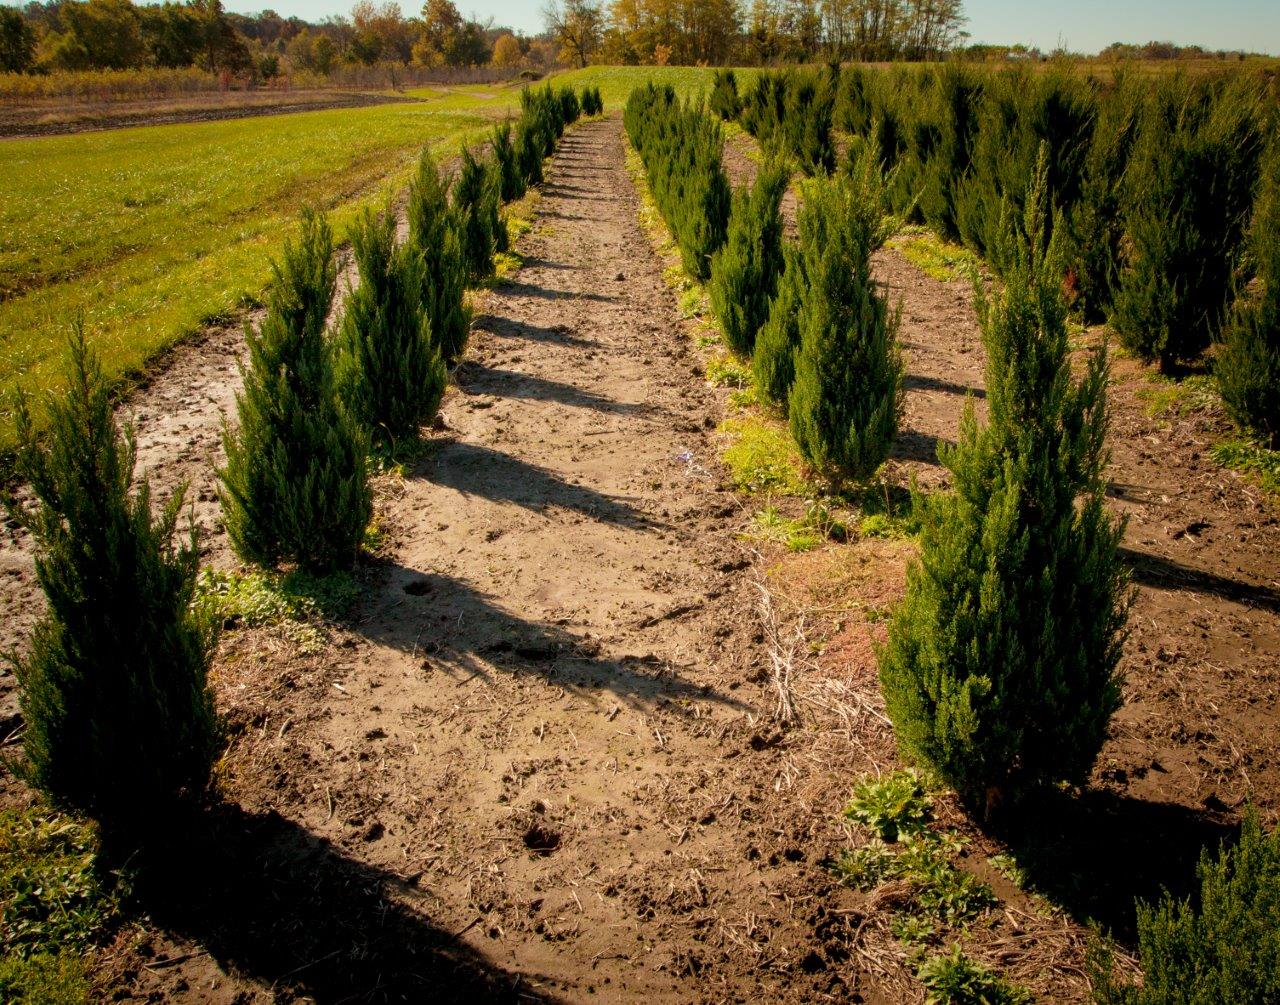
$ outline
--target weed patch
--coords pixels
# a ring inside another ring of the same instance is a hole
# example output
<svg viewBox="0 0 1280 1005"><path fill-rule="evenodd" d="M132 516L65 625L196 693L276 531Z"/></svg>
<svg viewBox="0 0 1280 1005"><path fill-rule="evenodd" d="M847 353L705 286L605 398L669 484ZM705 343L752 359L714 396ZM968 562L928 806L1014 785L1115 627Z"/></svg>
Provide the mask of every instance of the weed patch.
<svg viewBox="0 0 1280 1005"><path fill-rule="evenodd" d="M734 487L747 492L792 496L808 495L811 489L803 474L803 463L785 427L756 413L727 418L719 429L731 440L721 456L729 468Z"/></svg>
<svg viewBox="0 0 1280 1005"><path fill-rule="evenodd" d="M910 263L931 278L944 282L966 280L976 273L978 265L976 257L966 248L943 240L924 228L910 227L890 242Z"/></svg>
<svg viewBox="0 0 1280 1005"><path fill-rule="evenodd" d="M280 573L260 571L231 573L207 569L200 574L194 604L197 610L225 628L244 627L278 627L303 655L320 651L324 644L323 625L342 616L359 596L359 587L351 573L341 572L320 576L299 571Z"/></svg>
<svg viewBox="0 0 1280 1005"><path fill-rule="evenodd" d="M123 884L118 876L102 876L97 865L98 841L93 826L40 808L0 811L0 939L5 947L0 962L0 1000L17 1003L69 1005L89 1002L90 986L87 953L118 920Z"/></svg>
<svg viewBox="0 0 1280 1005"><path fill-rule="evenodd" d="M1274 496L1280 496L1280 451L1270 450L1254 442L1243 440L1233 440L1213 446L1210 452L1215 462L1227 468L1253 476L1264 491Z"/></svg>

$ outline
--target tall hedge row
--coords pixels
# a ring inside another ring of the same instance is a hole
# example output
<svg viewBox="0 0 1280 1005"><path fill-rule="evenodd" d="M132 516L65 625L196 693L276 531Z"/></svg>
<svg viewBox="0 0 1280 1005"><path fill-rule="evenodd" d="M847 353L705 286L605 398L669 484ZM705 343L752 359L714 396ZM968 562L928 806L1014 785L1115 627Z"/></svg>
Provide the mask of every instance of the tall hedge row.
<svg viewBox="0 0 1280 1005"><path fill-rule="evenodd" d="M722 136L720 126L700 105L679 102L671 85L659 86L650 83L631 92L624 111L624 125L630 141L641 157L651 192L678 245L686 272L702 281L710 277L712 257L725 242L731 206L731 189L722 164Z"/></svg>

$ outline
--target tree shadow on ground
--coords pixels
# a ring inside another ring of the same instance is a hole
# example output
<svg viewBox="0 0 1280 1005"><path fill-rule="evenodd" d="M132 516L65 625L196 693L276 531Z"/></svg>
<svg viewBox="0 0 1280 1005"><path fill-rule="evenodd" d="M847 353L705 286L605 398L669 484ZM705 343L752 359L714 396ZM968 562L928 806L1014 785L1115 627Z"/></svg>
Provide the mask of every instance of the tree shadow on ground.
<svg viewBox="0 0 1280 1005"><path fill-rule="evenodd" d="M985 399L986 393L984 389L933 377L907 373L904 378L903 385L906 390L938 391L961 396L972 396L976 399Z"/></svg>
<svg viewBox="0 0 1280 1005"><path fill-rule="evenodd" d="M494 290L499 293L553 300L565 300L574 299L595 302L619 302L621 298L615 296L578 291L558 290L509 279L503 279L494 284ZM545 211L541 216L553 216L571 219L588 219L584 217L570 217L560 214Z"/></svg>
<svg viewBox="0 0 1280 1005"><path fill-rule="evenodd" d="M526 268L541 268L559 271L582 271L584 266L555 261L537 256L527 256L522 259L522 265Z"/></svg>
<svg viewBox="0 0 1280 1005"><path fill-rule="evenodd" d="M1165 557L1122 547L1120 551L1137 583L1151 587L1172 590L1185 590L1208 596L1213 596L1247 606L1260 608L1273 613L1280 613L1280 591L1267 586L1244 583L1209 572L1192 568Z"/></svg>
<svg viewBox="0 0 1280 1005"><path fill-rule="evenodd" d="M625 403L600 395L581 387L517 371L485 366L474 362L465 362L460 365L456 374L458 386L468 393L489 393L508 398L537 400L596 410L608 414L631 415L657 414L663 410L649 403Z"/></svg>
<svg viewBox="0 0 1280 1005"><path fill-rule="evenodd" d="M336 847L273 812L255 814L229 803L196 814L163 848L150 850L138 859L133 895L138 905L159 927L202 945L223 969L269 985L279 1001L305 997L319 1003L433 1002L466 1005L475 1002L551 1002L559 1000L538 988L543 980L504 970L428 917L429 896L416 885L416 877L402 877L351 858Z"/></svg>
<svg viewBox="0 0 1280 1005"><path fill-rule="evenodd" d="M473 329L485 332L501 338L516 338L539 342L552 343L581 348L597 348L599 344L595 339L585 339L571 334L571 329L565 325L543 326L528 324L504 317L482 313L473 320Z"/></svg>
<svg viewBox="0 0 1280 1005"><path fill-rule="evenodd" d="M1090 790L1078 795L1065 792L1048 792L1019 807L1017 815L998 828L999 836L1009 843L1019 864L1029 876L1028 888L1044 894L1081 923L1096 922L1130 947L1136 942L1136 900L1157 901L1165 890L1183 898L1196 888L1195 867L1204 848L1215 854L1223 840L1235 840L1239 825L1225 815L1169 803L1151 802L1103 790Z"/></svg>
<svg viewBox="0 0 1280 1005"><path fill-rule="evenodd" d="M636 530L665 529L666 525L636 508L629 499L611 496L588 487L567 482L554 473L520 459L485 446L454 440L444 445L414 468L412 474L463 494L477 496L493 501L509 502L528 510L542 512L552 508L569 510L594 520Z"/></svg>
<svg viewBox="0 0 1280 1005"><path fill-rule="evenodd" d="M673 666L652 655L612 659L601 656L600 642L574 634L563 626L530 621L508 611L468 583L439 573L414 570L394 563L383 563L380 587L373 591L350 626L368 639L424 659L426 671L447 673L462 687L478 679L489 680L495 670L539 676L590 702L603 691L629 707L647 709L661 705L676 714L690 714L682 702L703 701L735 707L746 706L706 685L695 684L682 678ZM651 620L654 626L662 624L660 615Z"/></svg>
<svg viewBox="0 0 1280 1005"><path fill-rule="evenodd" d="M909 460L934 465L940 464L938 453L939 445L955 446L953 442L928 433L912 430L901 430L896 437L890 452L890 458L896 460Z"/></svg>

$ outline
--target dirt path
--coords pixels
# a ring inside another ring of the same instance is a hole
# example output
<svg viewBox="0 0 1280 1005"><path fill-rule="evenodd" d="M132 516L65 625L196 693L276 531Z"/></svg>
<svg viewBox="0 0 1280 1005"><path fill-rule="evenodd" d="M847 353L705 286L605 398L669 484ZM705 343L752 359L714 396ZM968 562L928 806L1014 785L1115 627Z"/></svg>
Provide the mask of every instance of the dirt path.
<svg viewBox="0 0 1280 1005"><path fill-rule="evenodd" d="M675 298L638 223L636 195L624 166L620 124L614 119L583 125L567 136L546 183L535 228L520 244L526 265L484 298L471 349L443 409L447 430L404 480L382 484L389 542L354 615L320 654L304 655L244 631L227 638L215 683L235 735L224 766L227 789L250 821L277 820L331 850L337 868L372 873L385 903L440 932L459 933L457 948L515 991L567 1001L812 1001L827 990L845 997L860 983L856 966L833 967L812 948L831 884L805 839L818 819L834 830L834 805L795 804L782 734L769 723L773 705L735 499L721 486L712 431L720 404L679 324ZM179 918L171 927L210 947L239 990L269 985L331 1001L365 989L374 969L387 1000L411 1000L427 986L464 998L463 984L437 967L401 968L400 949L382 943L358 955L339 933L301 936L276 919L225 916L198 924ZM294 971L332 945L341 963ZM309 914L343 913L340 905L322 904Z"/></svg>

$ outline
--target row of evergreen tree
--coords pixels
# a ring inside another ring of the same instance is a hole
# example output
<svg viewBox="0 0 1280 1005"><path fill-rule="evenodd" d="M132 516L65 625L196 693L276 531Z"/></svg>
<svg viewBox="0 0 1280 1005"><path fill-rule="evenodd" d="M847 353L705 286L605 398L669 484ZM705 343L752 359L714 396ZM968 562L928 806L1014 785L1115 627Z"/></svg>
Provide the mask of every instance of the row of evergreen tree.
<svg viewBox="0 0 1280 1005"><path fill-rule="evenodd" d="M710 300L731 352L753 363L760 390L786 412L796 443L808 462L834 485L871 476L886 459L897 430L902 394L902 365L896 345L897 317L871 279L870 257L886 238L884 178L874 157L863 157L830 177L822 175L808 181L799 224L799 242L790 247L785 240L779 208L790 174L780 159L771 159L751 184L731 193L721 162L722 140L719 125L701 105L678 102L672 89L647 85L632 92L624 120L632 143L640 153L655 202L679 245L686 271L695 279L707 280Z"/></svg>
<svg viewBox="0 0 1280 1005"><path fill-rule="evenodd" d="M1088 321L1107 320L1127 349L1170 372L1218 344L1218 375L1224 398L1239 424L1280 445L1280 405L1271 389L1280 384L1280 331L1276 324L1276 229L1267 219L1277 202L1279 144L1277 105L1265 82L1244 71L1209 77L1123 75L1106 83L1065 68L1039 72L1021 68L996 72L952 63L943 67L876 69L858 66L761 74L741 98L731 70L716 75L710 106L809 173L830 171L835 162L832 123L873 149L889 176L889 202L895 212L972 248L1002 276L1015 265L1002 256L1005 205L1021 210L1042 148L1047 150L1049 186L1055 207L1047 229L1062 229L1062 276L1071 308Z"/></svg>
<svg viewBox="0 0 1280 1005"><path fill-rule="evenodd" d="M332 231L322 214L304 211L300 233L274 265L264 321L245 332L250 352L237 402L238 422L223 429L227 463L218 473L224 521L237 556L266 568L292 567L320 573L349 567L358 555L371 514L369 451L415 435L436 414L451 366L462 356L471 323L465 288L492 275L494 253L507 245L500 200L517 198L542 177L542 162L584 105L600 109L599 95L546 88L525 91L514 132L504 123L492 133L490 155L477 159L464 146L457 178L444 177L425 148L409 192L407 240L398 241L395 213L365 211L351 227L350 240L358 277L337 320L332 320L338 272ZM185 493L181 488L154 514L148 480L135 478L135 434L115 420L108 383L79 328L71 344L70 382L64 394L48 398L48 435L38 437L25 400L17 402L18 476L31 487L32 503L6 499L8 509L36 540L36 575L49 603L26 654L16 661L24 728L24 776L57 804L93 816L125 849L161 833L167 816L204 794L220 744L219 726L207 680L215 632L193 605L198 569L197 531L173 544Z"/></svg>
<svg viewBox="0 0 1280 1005"><path fill-rule="evenodd" d="M1093 353L1081 379L1072 378L1063 286L1065 229L1052 227L1049 194L1052 159L1045 143L1019 208L1006 199L996 242L1004 268L1004 288L990 297L978 286L978 312L987 354L988 423L980 427L970 406L963 419L958 445L940 453L953 478L952 490L915 501L922 524L921 552L880 660L887 705L904 750L931 765L967 799L985 809L1045 783L1084 780L1093 765L1120 697L1116 673L1128 596L1118 550L1122 527L1105 509L1107 355ZM776 159L765 161L753 184L734 193L726 241L711 257L709 296L731 351L752 361L759 391L785 413L800 453L832 482L868 480L884 462L896 434L902 401L903 367L896 341L898 317L871 277L871 256L889 235L891 194L875 150L865 144L837 172L805 181L796 243L785 242L779 209L790 174ZM701 109L654 98L652 89L641 96L659 109L642 122L650 137L715 136ZM649 172L676 190L689 184L685 169L709 159L671 156L671 167Z"/></svg>

